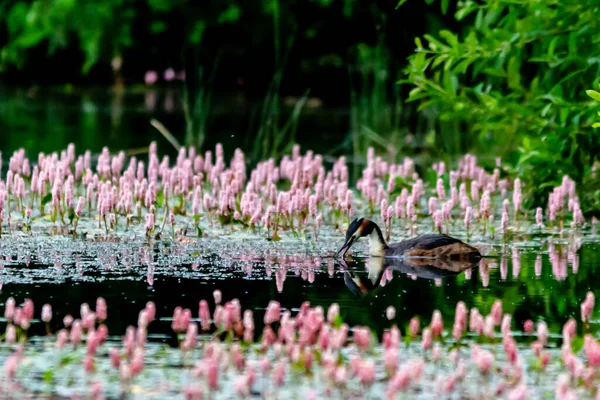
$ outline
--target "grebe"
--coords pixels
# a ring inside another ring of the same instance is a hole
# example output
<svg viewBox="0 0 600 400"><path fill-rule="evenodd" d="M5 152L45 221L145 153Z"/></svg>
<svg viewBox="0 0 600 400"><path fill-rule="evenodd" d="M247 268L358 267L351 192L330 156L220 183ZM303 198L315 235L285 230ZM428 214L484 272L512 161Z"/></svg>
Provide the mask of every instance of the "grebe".
<svg viewBox="0 0 600 400"><path fill-rule="evenodd" d="M454 260L463 260L478 261L482 257L480 252L475 248L457 239L444 234L427 234L397 243L391 244L387 244L384 239L380 228L372 221L362 218L352 221L346 233L346 240L344 244L336 254L344 256L353 244L362 237L369 236L369 255L377 257L404 257L435 258L444 258Z"/></svg>

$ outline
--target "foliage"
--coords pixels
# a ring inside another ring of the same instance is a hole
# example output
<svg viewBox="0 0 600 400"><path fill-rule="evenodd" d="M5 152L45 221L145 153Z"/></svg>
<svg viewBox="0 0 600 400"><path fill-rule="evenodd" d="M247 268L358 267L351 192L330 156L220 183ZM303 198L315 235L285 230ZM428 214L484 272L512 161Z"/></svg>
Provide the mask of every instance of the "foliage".
<svg viewBox="0 0 600 400"><path fill-rule="evenodd" d="M183 15L186 34L182 39L182 45L199 45L210 20L217 25L235 22L240 18L241 8L234 2L220 2L217 7L209 9L198 17L196 13L176 13L189 4L184 0L146 0L142 2L131 0L107 0L96 2L69 0L36 0L32 1L18 0L9 0L0 5L0 18L6 22L0 24L0 30L5 27L8 40L0 48L0 63L15 64L20 68L26 63L29 52L41 46L46 47L49 55L60 49L65 49L77 42L84 57L82 70L85 74L101 59L107 61L121 54L123 50L134 45L134 30L140 18L144 18L150 37L156 38L168 30L168 22L173 14Z"/></svg>
<svg viewBox="0 0 600 400"><path fill-rule="evenodd" d="M398 90L390 96L390 84L394 79L394 72L390 69L389 51L381 40L374 48L364 43L357 45L356 56L356 67L350 67L351 93L351 135L353 151L356 157L366 154L368 147L375 147L394 157L401 152L406 132L401 130L400 123L401 107Z"/></svg>
<svg viewBox="0 0 600 400"><path fill-rule="evenodd" d="M454 17L466 26L462 32L440 31L438 35L426 35L416 39L416 48L405 71L406 79L400 82L413 86L408 100L418 102L420 109L435 108L441 121L457 121L478 137L482 151L494 152L511 160L519 175L529 182L536 205L545 201L549 188L567 174L579 182L589 173L600 152L600 144L592 126L597 105L586 96L585 88L600 81L600 58L597 54L600 4L594 0L557 1L499 0L467 0L458 3ZM509 153L503 149L512 149L516 144L520 150L516 153Z"/></svg>
<svg viewBox="0 0 600 400"><path fill-rule="evenodd" d="M1 50L0 57L1 62L14 63L21 66L25 63L28 49L42 45L46 46L49 54L66 47L70 44L74 36L79 43L80 48L86 58L82 68L84 72L89 70L99 59L103 51L108 52L132 45L131 27L135 12L131 1L123 0L117 0L98 2L79 2L75 0L58 0L54 1L36 0L32 2L26 1L6 2L0 9L0 16L5 20L9 41ZM105 46L108 36L111 42L109 46Z"/></svg>

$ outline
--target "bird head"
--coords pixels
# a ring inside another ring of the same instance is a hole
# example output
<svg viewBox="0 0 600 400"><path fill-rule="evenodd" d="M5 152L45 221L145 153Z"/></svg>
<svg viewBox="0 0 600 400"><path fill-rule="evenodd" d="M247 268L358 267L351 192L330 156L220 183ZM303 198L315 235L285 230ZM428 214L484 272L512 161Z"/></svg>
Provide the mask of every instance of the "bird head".
<svg viewBox="0 0 600 400"><path fill-rule="evenodd" d="M342 257L349 250L352 245L362 237L366 236L372 233L375 225L374 222L361 218L359 219L354 219L350 224L346 232L346 239L344 244L336 254L336 256L342 254Z"/></svg>

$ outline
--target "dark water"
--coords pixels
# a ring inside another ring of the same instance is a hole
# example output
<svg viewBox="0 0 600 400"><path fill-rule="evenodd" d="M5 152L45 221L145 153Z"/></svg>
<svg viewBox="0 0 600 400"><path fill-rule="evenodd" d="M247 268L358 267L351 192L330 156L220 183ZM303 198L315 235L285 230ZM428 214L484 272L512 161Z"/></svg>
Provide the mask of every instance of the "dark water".
<svg viewBox="0 0 600 400"><path fill-rule="evenodd" d="M149 122L153 118L158 120L184 145L186 121L182 108L183 94L179 87L165 88L130 88L126 89L106 88L64 88L60 89L44 88L15 88L0 85L0 151L7 155L23 146L33 158L41 151L49 153L66 148L69 143L75 143L80 152L88 149L97 154L106 145L113 151L146 148L151 141L156 141L162 153L177 155L172 146ZM213 149L216 143L223 143L227 158L238 147L250 153L254 146L254 140L261 123L260 113L263 103L250 100L238 93L215 95L208 110L206 146ZM297 141L308 146L317 153L326 154L343 144L346 139L349 127L349 110L325 108L317 99L311 99L303 109L298 121ZM286 123L297 99L289 98L282 100L280 127Z"/></svg>
<svg viewBox="0 0 600 400"><path fill-rule="evenodd" d="M579 318L579 305L588 290L593 290L598 284L599 242L584 242L578 250L570 243L548 245L535 243L512 246L486 246L490 255L470 270L431 280L448 272L430 267L426 278L407 275L405 269L387 273L383 283L369 280L368 265L377 265L365 257L348 258L344 266L326 254L302 256L292 245L288 255L280 249L274 258L257 257L250 251L240 249L241 257L234 257L226 250L221 258L210 247L220 246L216 240L211 244L199 243L165 254L165 249L155 251L152 261L148 262L152 249L121 244L107 247L88 245L88 258L76 254L81 250L49 252L45 247L33 247L33 251L21 245L12 245L5 239L0 245L0 252L5 260L0 275L1 287L0 308L10 295L20 303L26 298L34 299L37 315L43 303L51 303L57 316L61 317L68 313L78 317L80 304L87 301L93 308L97 297L102 296L107 300L109 315L108 327L112 334L121 335L127 326L136 322L138 313L148 300L154 301L162 321L151 328L151 333L171 334L169 318L176 306L188 307L197 318L199 300L206 299L213 306L212 292L218 288L223 294L223 301L239 298L243 309L254 309L256 321L262 320L262 313L270 300L278 300L285 309L297 310L304 301L327 308L334 302L339 304L343 319L350 325L366 325L379 332L390 326L384 313L389 304L397 309L395 322L404 330L412 316L419 316L423 324L428 323L434 310L441 310L450 328L457 301L464 301L468 307L478 307L482 313L488 313L495 299L502 299L504 312L513 314L513 328L519 330L526 319L545 320L552 331L557 332L569 317ZM123 246L117 257L114 253L115 246ZM57 317L52 324L59 328L61 322ZM362 291L352 282L362 282ZM33 328L44 331L40 322Z"/></svg>

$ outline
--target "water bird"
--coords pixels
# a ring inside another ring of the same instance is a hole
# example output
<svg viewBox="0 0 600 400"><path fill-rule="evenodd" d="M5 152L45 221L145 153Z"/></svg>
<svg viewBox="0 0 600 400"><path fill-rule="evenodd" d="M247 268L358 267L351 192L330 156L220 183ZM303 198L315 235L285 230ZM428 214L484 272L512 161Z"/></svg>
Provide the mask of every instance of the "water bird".
<svg viewBox="0 0 600 400"><path fill-rule="evenodd" d="M353 244L362 237L368 236L369 240L369 255L377 257L398 257L439 258L444 258L452 260L463 260L478 261L482 257L479 250L465 243L460 240L444 234L427 234L397 243L387 244L384 239L381 230L377 224L372 221L361 218L352 221L346 233L346 239L344 244L336 254L336 258L341 253L343 257Z"/></svg>

